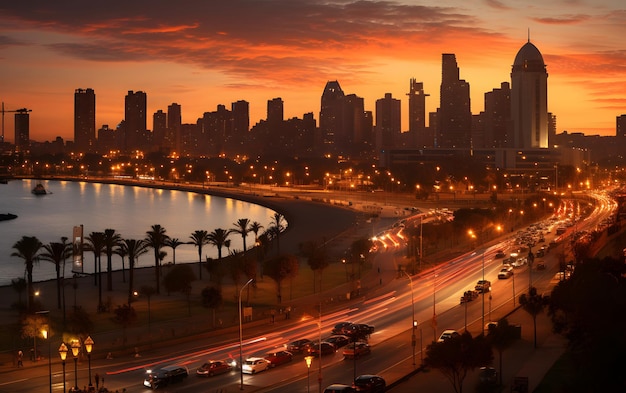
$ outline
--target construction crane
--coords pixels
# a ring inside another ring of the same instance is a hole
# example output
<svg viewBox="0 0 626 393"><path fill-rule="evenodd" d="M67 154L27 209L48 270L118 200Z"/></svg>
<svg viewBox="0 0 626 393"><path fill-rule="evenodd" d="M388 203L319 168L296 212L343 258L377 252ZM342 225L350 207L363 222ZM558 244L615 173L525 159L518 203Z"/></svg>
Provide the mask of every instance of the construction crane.
<svg viewBox="0 0 626 393"><path fill-rule="evenodd" d="M15 110L5 110L4 103L3 101L2 103L1 109L2 117L2 133L0 139L0 143L4 143L5 137L5 130L4 123L5 113L25 113L33 111L30 109L23 108Z"/></svg>

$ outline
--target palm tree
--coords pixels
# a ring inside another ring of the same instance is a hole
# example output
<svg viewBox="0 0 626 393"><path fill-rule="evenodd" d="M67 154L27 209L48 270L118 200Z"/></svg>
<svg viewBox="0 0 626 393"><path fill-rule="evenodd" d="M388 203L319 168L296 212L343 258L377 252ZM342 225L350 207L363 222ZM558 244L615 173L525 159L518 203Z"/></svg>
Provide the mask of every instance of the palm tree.
<svg viewBox="0 0 626 393"><path fill-rule="evenodd" d="M25 279L20 277L21 278L12 279L11 282L11 286L18 294L18 301L17 305L21 310L22 302L22 293L26 288L27 284Z"/></svg>
<svg viewBox="0 0 626 393"><path fill-rule="evenodd" d="M277 255L280 254L280 246L279 239L281 232L286 228L283 224L285 221L284 216L280 213L276 212L273 216L268 230L276 241L277 249Z"/></svg>
<svg viewBox="0 0 626 393"><path fill-rule="evenodd" d="M192 240L191 244L195 245L198 249L199 265L199 279L202 280L202 253L203 245L208 244L208 232L205 230L196 230L189 236Z"/></svg>
<svg viewBox="0 0 626 393"><path fill-rule="evenodd" d="M255 221L250 224L250 231L254 233L255 237L255 245L257 241L258 239L258 234L260 231L260 230L264 228L259 222Z"/></svg>
<svg viewBox="0 0 626 393"><path fill-rule="evenodd" d="M38 261L38 253L43 245L40 240L36 237L23 236L20 240L15 243L12 248L17 250L10 255L15 256L23 259L25 264L27 276L28 306L29 308L33 307L34 300L33 283L33 275L32 275L34 263Z"/></svg>
<svg viewBox="0 0 626 393"><path fill-rule="evenodd" d="M242 236L243 244L243 253L245 254L247 250L246 245L246 238L249 232L251 232L250 224L250 220L246 218L242 218L232 225L234 225L232 232L240 234Z"/></svg>
<svg viewBox="0 0 626 393"><path fill-rule="evenodd" d="M67 243L53 242L42 246L44 250L39 256L41 260L49 261L55 265L57 289L57 299L58 307L60 310L62 306L61 301L61 289L62 285L61 276L61 268L65 259L71 255L72 245Z"/></svg>
<svg viewBox="0 0 626 393"><path fill-rule="evenodd" d="M175 266L176 262L176 248L181 245L185 244L186 243L182 242L177 238L170 238L166 239L165 244L167 247L171 247L173 252L173 263Z"/></svg>
<svg viewBox="0 0 626 393"><path fill-rule="evenodd" d="M92 232L84 239L86 240L85 249L94 253L94 286L99 286L99 294L98 311L101 311L103 306L102 301L102 293L101 270L101 255L104 250L105 244L105 234L102 232Z"/></svg>
<svg viewBox="0 0 626 393"><path fill-rule="evenodd" d="M128 298L128 302L129 308L132 301L133 296L134 276L134 269L135 263L138 257L148 252L148 244L145 240L125 239L120 243L118 253L122 250L125 255L128 255L129 263L129 275Z"/></svg>
<svg viewBox="0 0 626 393"><path fill-rule="evenodd" d="M222 249L225 245L232 230L226 230L221 228L217 228L212 232L208 234L208 243L212 245L218 249L218 261L221 261L222 257Z"/></svg>
<svg viewBox="0 0 626 393"><path fill-rule="evenodd" d="M154 251L155 268L156 282L156 293L160 295L160 254L161 248L165 245L165 241L170 237L165 234L166 229L157 224L151 226L151 230L146 232L146 242L148 243L148 247L152 248Z"/></svg>
<svg viewBox="0 0 626 393"><path fill-rule="evenodd" d="M121 243L120 244L114 251L115 254L121 257L122 263L122 279L124 283L126 282L125 273L125 258L128 254L127 253L123 247L120 247Z"/></svg>
<svg viewBox="0 0 626 393"><path fill-rule="evenodd" d="M107 256L107 290L112 292L112 257L114 250L120 243L122 239L120 234L116 233L115 229L105 229L104 233L105 235L104 243L105 245L105 252Z"/></svg>
<svg viewBox="0 0 626 393"><path fill-rule="evenodd" d="M533 320L534 334L534 348L537 348L537 316L542 313L544 309L549 303L549 298L538 293L537 289L535 287L531 287L528 294L522 294L519 298L519 302L522 307L527 313L531 315Z"/></svg>

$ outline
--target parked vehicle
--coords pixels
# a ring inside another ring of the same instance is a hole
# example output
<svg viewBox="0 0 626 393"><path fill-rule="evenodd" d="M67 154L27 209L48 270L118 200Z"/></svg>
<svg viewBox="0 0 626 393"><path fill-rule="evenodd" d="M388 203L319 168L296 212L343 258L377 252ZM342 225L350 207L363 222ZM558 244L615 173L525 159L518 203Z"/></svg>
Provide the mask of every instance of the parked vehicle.
<svg viewBox="0 0 626 393"><path fill-rule="evenodd" d="M474 290L467 290L469 291L465 291L463 295L461 296L460 301L461 304L471 301L477 298L479 294L479 292Z"/></svg>
<svg viewBox="0 0 626 393"><path fill-rule="evenodd" d="M491 289L491 282L487 280L479 280L476 285L474 289L480 293L486 293L490 291Z"/></svg>
<svg viewBox="0 0 626 393"><path fill-rule="evenodd" d="M216 375L226 373L232 370L232 364L228 362L224 361L214 360L210 360L198 368L196 372L198 376L210 377Z"/></svg>
<svg viewBox="0 0 626 393"><path fill-rule="evenodd" d="M283 350L268 352L264 358L264 359L268 361L271 367L275 367L282 364L287 363L292 361L293 357L292 353Z"/></svg>
<svg viewBox="0 0 626 393"><path fill-rule="evenodd" d="M300 353L304 352L312 341L308 339L301 339L293 341L286 346L287 350L288 351L292 353Z"/></svg>
<svg viewBox="0 0 626 393"><path fill-rule="evenodd" d="M361 375L355 378L353 385L357 392L374 393L381 393L385 392L386 388L386 383L385 379L377 375L371 375L367 374L365 375Z"/></svg>
<svg viewBox="0 0 626 393"><path fill-rule="evenodd" d="M361 356L366 355L371 353L371 349L368 343L362 342L355 342L347 345L344 350L343 353L344 358L352 358L356 357L357 358Z"/></svg>
<svg viewBox="0 0 626 393"><path fill-rule="evenodd" d="M439 343L444 341L447 339L457 337L461 335L455 330L451 329L447 329L443 331L437 341Z"/></svg>
<svg viewBox="0 0 626 393"><path fill-rule="evenodd" d="M256 357L252 357L245 360L242 365L242 369L243 373L251 374L255 374L263 371L269 369L270 365L268 361L263 358Z"/></svg>
<svg viewBox="0 0 626 393"><path fill-rule="evenodd" d="M143 386L155 389L174 383L183 381L184 379L188 377L188 371L186 367L182 366L168 366L153 370L147 370L147 376L144 381Z"/></svg>

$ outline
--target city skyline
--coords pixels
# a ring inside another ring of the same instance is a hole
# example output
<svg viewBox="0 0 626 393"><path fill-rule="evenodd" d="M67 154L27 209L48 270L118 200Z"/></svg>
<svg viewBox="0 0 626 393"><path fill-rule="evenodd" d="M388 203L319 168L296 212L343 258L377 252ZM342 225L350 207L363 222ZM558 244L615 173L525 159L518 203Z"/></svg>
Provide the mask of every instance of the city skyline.
<svg viewBox="0 0 626 393"><path fill-rule="evenodd" d="M489 0L467 8L458 0L416 5L414 1L334 1L234 1L223 4L195 1L172 10L167 2L139 1L116 6L115 1L77 9L68 1L51 3L41 1L1 6L0 26L0 97L7 110L30 108L30 138L37 141L52 140L57 136L73 141L74 102L72 93L77 89L94 89L96 96L96 130L106 124L114 128L124 117L124 98L129 90L146 92L148 128L153 129L152 114L174 103L181 105L182 123L193 123L205 113L241 100L250 102L250 126L266 118L267 100L282 97L285 119L312 112L319 125L320 99L326 82L336 79L346 91L364 98L365 110L374 111L377 100L389 93L401 101L402 131L408 131L408 82L413 78L423 83L428 113L438 108L442 53L455 53L461 78L470 84L471 112L477 114L484 109L484 94L511 80L511 67L518 49L530 38L543 54L549 76L548 110L557 117L557 133L564 131L615 136L616 117L626 112L624 54L621 39L626 30L623 22L626 12L619 2L606 0L592 3L565 1L537 6L516 2ZM13 113L5 114L5 139L13 143Z"/></svg>

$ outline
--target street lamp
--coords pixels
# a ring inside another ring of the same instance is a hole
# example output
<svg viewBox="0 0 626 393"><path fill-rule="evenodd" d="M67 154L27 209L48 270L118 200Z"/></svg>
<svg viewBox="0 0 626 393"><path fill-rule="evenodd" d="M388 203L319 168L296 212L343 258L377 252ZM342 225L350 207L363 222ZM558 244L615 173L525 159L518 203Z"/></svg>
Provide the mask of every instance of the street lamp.
<svg viewBox="0 0 626 393"><path fill-rule="evenodd" d="M307 367L307 393L310 393L310 369L313 357L314 356L307 356L306 355L305 360Z"/></svg>
<svg viewBox="0 0 626 393"><path fill-rule="evenodd" d="M415 351L416 343L415 330L417 326L417 322L415 319L414 297L413 288L413 283L412 278L407 272L403 270L403 272L408 278L410 282L411 297L412 307L412 329L411 342L413 351L412 356L412 365L415 366Z"/></svg>
<svg viewBox="0 0 626 393"><path fill-rule="evenodd" d="M70 345L72 353L74 359L75 371L75 382L74 386L73 391L77 392L80 391L79 386L78 388L77 373L77 365L78 357L80 350L80 345L81 347L79 340L75 339L73 339Z"/></svg>
<svg viewBox="0 0 626 393"><path fill-rule="evenodd" d="M84 341L85 349L87 353L88 360L89 380L89 388L93 388L91 374L91 370L90 355L93 348L94 342L93 340L89 335L88 338Z"/></svg>
<svg viewBox="0 0 626 393"><path fill-rule="evenodd" d="M485 315L485 290L484 286L481 290L482 300L482 314L481 318L482 322L482 328L484 328L485 323L484 319ZM482 252L482 281L484 284L485 278L485 247L483 247ZM476 234L470 229L468 233L472 239L476 240L477 238ZM478 246L478 241L477 243L477 248Z"/></svg>
<svg viewBox="0 0 626 393"><path fill-rule="evenodd" d="M48 318L48 324L44 325L41 331L42 336L44 340L48 341L48 352L49 374L49 385L50 393L52 393L52 381L51 362L50 355L51 355L49 335L50 335L49 320ZM36 314L41 315L45 315L48 317L49 313L48 309L36 312ZM37 358L36 347L35 345L35 359ZM35 342L36 344L36 337Z"/></svg>
<svg viewBox="0 0 626 393"><path fill-rule="evenodd" d="M62 361L63 377L63 392L65 393L66 391L66 380L65 367L65 363L68 351L68 349L65 343L61 343L61 344L58 350L60 356Z"/></svg>
<svg viewBox="0 0 626 393"><path fill-rule="evenodd" d="M243 390L243 359L242 348L243 344L242 327L242 305L241 301L243 290L255 279L249 279L242 287L240 290L239 295L238 303L239 307L239 335L240 343L239 354L240 376L240 390Z"/></svg>

